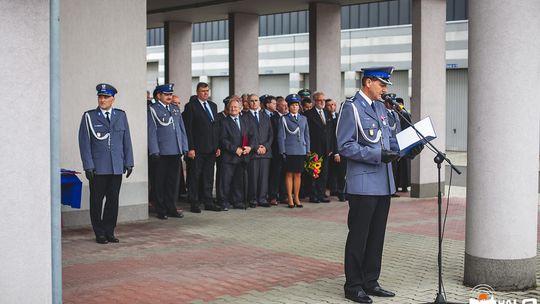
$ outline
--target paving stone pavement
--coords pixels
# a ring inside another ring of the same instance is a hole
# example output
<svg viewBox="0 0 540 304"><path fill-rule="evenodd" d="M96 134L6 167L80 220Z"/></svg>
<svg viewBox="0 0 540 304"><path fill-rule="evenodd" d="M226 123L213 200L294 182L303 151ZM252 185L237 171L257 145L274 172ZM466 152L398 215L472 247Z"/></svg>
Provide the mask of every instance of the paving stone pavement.
<svg viewBox="0 0 540 304"><path fill-rule="evenodd" d="M152 217L147 221L118 225L117 232L120 244L96 245L90 227L63 229L63 289L64 303L255 303L352 303L343 297L343 252L347 232L346 221L348 205L334 200L328 204L316 204L304 203L304 209L289 209L285 206L216 212L205 211L201 214L186 213L185 218L162 221ZM372 297L375 303L418 303L433 302L437 289L437 207L435 199L416 199L403 197L393 199L388 223L380 284L398 294L394 299ZM459 195L450 199L444 246L444 284L449 301L467 303L471 288L462 285L465 223L465 199ZM540 298L538 289L522 292L497 292L498 297L507 299Z"/></svg>

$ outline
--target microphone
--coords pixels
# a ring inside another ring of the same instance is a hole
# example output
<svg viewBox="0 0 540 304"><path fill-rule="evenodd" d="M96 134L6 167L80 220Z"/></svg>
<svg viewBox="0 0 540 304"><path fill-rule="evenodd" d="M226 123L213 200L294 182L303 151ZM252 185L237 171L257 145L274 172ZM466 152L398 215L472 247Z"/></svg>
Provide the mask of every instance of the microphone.
<svg viewBox="0 0 540 304"><path fill-rule="evenodd" d="M408 113L408 112L403 105L397 102L396 94L392 93L386 93L382 95L383 100L386 102L390 103L394 108L399 108L400 110L405 112ZM400 98L399 98L399 99L403 100Z"/></svg>

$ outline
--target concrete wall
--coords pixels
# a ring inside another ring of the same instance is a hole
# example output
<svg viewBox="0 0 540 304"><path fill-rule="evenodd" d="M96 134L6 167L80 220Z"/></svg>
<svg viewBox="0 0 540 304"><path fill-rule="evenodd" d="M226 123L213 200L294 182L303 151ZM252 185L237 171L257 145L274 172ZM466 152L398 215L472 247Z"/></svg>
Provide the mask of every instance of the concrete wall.
<svg viewBox="0 0 540 304"><path fill-rule="evenodd" d="M2 100L4 107L4 115L0 122L4 142L0 146L0 166L2 170L0 177L0 192L2 200L2 215L0 219L0 238L4 241L0 252L0 303L51 303L51 258L50 167L49 82L49 1L28 0L16 1L1 0L0 5L0 18L2 22L0 34L4 43L0 44L0 69L7 72L0 75L0 82L2 86Z"/></svg>
<svg viewBox="0 0 540 304"><path fill-rule="evenodd" d="M128 180L124 178L120 196L119 222L147 218L147 171L146 90L146 0L119 0L113 1L97 0L93 1L71 0L61 2L61 164L63 168L82 170L77 138L80 121L84 111L97 107L96 84L105 82L113 85L119 90L113 107L123 109L127 113L134 150L135 165L133 173ZM63 206L63 226L90 224L88 209L88 183L82 174L84 183L82 208L78 210Z"/></svg>

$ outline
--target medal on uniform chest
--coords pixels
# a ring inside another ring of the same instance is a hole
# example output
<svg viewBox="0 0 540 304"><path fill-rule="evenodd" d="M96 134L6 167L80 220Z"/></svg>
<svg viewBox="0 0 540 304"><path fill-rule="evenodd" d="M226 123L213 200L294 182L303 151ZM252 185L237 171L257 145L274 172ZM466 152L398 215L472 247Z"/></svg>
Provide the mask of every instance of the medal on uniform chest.
<svg viewBox="0 0 540 304"><path fill-rule="evenodd" d="M387 125L387 121L385 116L383 115L381 115L381 118L383 125Z"/></svg>
<svg viewBox="0 0 540 304"><path fill-rule="evenodd" d="M369 134L370 136L374 136L374 129L369 129Z"/></svg>
<svg viewBox="0 0 540 304"><path fill-rule="evenodd" d="M97 132L97 137L101 137L101 133Z"/></svg>

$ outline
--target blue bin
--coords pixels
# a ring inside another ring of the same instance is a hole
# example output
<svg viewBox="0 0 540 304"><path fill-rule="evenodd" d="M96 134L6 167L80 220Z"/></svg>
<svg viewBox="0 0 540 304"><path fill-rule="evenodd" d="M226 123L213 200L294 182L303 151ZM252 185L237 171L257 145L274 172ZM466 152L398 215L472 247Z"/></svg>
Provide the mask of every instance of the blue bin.
<svg viewBox="0 0 540 304"><path fill-rule="evenodd" d="M63 170L61 174L61 203L64 205L68 205L74 208L80 209L81 203L82 184L81 180L77 177L73 171L65 171Z"/></svg>

